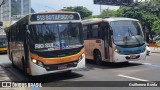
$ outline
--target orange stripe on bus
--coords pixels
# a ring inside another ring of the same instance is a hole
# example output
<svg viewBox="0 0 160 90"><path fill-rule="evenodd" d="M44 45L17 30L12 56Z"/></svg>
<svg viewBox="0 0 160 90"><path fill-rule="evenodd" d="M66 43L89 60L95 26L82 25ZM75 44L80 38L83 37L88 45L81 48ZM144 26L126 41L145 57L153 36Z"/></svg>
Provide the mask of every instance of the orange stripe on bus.
<svg viewBox="0 0 160 90"><path fill-rule="evenodd" d="M59 64L70 62L75 61L77 61L79 58L84 52L84 47L80 52L74 55L66 56L67 57L53 58L47 58L39 57L38 55L31 53L30 54L32 59L38 60L42 62L46 65Z"/></svg>

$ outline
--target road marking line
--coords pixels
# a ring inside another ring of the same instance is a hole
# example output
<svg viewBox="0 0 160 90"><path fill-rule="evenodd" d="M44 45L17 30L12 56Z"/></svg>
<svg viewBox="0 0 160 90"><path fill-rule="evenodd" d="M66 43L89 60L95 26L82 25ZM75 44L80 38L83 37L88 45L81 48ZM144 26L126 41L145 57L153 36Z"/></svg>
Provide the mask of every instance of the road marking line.
<svg viewBox="0 0 160 90"><path fill-rule="evenodd" d="M156 64L146 63L142 63L142 64L155 67L160 67L160 64Z"/></svg>
<svg viewBox="0 0 160 90"><path fill-rule="evenodd" d="M150 63L141 63L147 65L153 65Z"/></svg>
<svg viewBox="0 0 160 90"><path fill-rule="evenodd" d="M0 63L0 66L3 65L1 61Z"/></svg>
<svg viewBox="0 0 160 90"><path fill-rule="evenodd" d="M140 81L151 82L148 80L146 80L138 78L128 76L120 74L118 74L118 76L127 78Z"/></svg>

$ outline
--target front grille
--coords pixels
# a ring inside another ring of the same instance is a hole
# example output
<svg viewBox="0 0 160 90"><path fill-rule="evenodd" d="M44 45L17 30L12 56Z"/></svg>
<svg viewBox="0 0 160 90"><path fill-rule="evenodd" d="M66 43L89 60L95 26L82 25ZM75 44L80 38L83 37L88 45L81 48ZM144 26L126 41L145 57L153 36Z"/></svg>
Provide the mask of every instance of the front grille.
<svg viewBox="0 0 160 90"><path fill-rule="evenodd" d="M138 54L144 52L141 50L138 50L134 51L123 51L122 53L126 55L134 54Z"/></svg>
<svg viewBox="0 0 160 90"><path fill-rule="evenodd" d="M44 66L47 71L60 70L69 68L76 67L78 62L78 60L76 61L67 63L55 65L46 65ZM65 68L60 68L60 67L64 67Z"/></svg>

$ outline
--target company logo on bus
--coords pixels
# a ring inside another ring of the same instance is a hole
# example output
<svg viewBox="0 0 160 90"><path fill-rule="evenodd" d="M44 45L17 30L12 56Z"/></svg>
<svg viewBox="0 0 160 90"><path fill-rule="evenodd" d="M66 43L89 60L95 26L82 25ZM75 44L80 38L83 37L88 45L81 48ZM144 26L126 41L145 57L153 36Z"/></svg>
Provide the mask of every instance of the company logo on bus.
<svg viewBox="0 0 160 90"><path fill-rule="evenodd" d="M64 14L59 14L55 13L57 14L33 14L31 17L31 21L57 21L70 20L80 20L80 19L79 15L75 13L68 14L62 13Z"/></svg>

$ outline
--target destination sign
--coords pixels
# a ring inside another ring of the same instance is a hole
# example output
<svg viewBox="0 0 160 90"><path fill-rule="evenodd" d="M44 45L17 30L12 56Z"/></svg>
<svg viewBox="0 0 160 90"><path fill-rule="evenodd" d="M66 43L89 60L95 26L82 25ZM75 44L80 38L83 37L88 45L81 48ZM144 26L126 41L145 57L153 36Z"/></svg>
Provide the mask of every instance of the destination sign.
<svg viewBox="0 0 160 90"><path fill-rule="evenodd" d="M62 14L58 13L60 14L57 13L55 14L33 14L31 17L31 21L57 21L70 20L79 20L80 18L78 14L77 13L67 14L69 13L65 14L65 13Z"/></svg>

